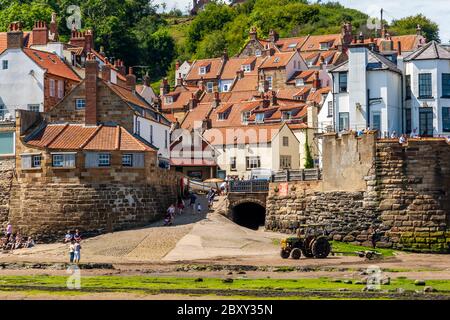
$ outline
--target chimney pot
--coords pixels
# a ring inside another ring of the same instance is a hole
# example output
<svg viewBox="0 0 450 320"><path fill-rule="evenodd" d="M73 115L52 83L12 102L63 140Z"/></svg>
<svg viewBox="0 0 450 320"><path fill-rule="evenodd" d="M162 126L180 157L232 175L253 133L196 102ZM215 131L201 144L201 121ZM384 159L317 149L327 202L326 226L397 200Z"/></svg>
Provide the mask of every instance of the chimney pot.
<svg viewBox="0 0 450 320"><path fill-rule="evenodd" d="M126 84L129 89L133 91L135 91L136 87L136 77L133 73L133 68L131 67L130 66L128 75L126 77Z"/></svg>

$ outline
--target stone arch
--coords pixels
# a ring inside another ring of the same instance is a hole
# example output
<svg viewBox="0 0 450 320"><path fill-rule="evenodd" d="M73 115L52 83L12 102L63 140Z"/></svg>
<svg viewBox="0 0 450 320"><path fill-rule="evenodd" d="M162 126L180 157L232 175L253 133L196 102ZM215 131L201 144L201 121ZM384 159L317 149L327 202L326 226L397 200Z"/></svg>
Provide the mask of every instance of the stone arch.
<svg viewBox="0 0 450 320"><path fill-rule="evenodd" d="M245 198L236 201L231 204L230 217L232 221L241 226L251 229L256 230L265 225L266 213L266 206L265 202L257 199L251 198Z"/></svg>

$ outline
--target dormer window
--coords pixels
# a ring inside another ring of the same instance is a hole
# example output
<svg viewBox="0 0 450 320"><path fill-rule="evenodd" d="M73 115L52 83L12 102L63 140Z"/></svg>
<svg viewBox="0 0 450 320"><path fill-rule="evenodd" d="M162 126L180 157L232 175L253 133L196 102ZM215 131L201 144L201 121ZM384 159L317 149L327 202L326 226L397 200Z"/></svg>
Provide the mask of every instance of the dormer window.
<svg viewBox="0 0 450 320"><path fill-rule="evenodd" d="M283 121L290 120L292 118L292 114L291 111L286 111L282 112L282 119Z"/></svg>
<svg viewBox="0 0 450 320"><path fill-rule="evenodd" d="M276 63L280 62L280 58L278 57L277 56L274 60L274 63Z"/></svg>
<svg viewBox="0 0 450 320"><path fill-rule="evenodd" d="M244 125L248 124L248 119L250 118L251 112L249 111L245 111L247 112L243 112L242 115L242 124L246 124Z"/></svg>
<svg viewBox="0 0 450 320"><path fill-rule="evenodd" d="M258 49L255 51L255 56L259 57L262 56L262 51Z"/></svg>
<svg viewBox="0 0 450 320"><path fill-rule="evenodd" d="M264 123L265 114L263 113L257 113L255 118L255 122L258 123Z"/></svg>
<svg viewBox="0 0 450 320"><path fill-rule="evenodd" d="M297 43L293 43L288 46L289 49L293 49L297 47Z"/></svg>
<svg viewBox="0 0 450 320"><path fill-rule="evenodd" d="M219 113L218 116L218 120L221 121L227 120L228 116L228 112L221 112L223 113Z"/></svg>
<svg viewBox="0 0 450 320"><path fill-rule="evenodd" d="M207 67L205 66L203 66L199 68L199 74L201 75L205 75L207 72Z"/></svg>
<svg viewBox="0 0 450 320"><path fill-rule="evenodd" d="M172 96L169 96L165 97L165 100L166 104L172 104L173 102L173 97Z"/></svg>
<svg viewBox="0 0 450 320"><path fill-rule="evenodd" d="M324 42L320 43L320 50L328 50L330 47L330 42Z"/></svg>
<svg viewBox="0 0 450 320"><path fill-rule="evenodd" d="M242 70L247 73L247 72L251 72L251 65L249 64L245 64L247 65L242 65Z"/></svg>
<svg viewBox="0 0 450 320"><path fill-rule="evenodd" d="M304 80L302 79L296 79L296 85L297 87L304 86Z"/></svg>

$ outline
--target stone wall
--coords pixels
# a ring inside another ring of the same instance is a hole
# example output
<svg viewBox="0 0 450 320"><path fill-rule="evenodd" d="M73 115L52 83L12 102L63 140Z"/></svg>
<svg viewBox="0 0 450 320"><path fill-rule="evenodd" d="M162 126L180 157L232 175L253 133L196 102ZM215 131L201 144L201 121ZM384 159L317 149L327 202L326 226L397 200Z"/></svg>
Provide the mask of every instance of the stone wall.
<svg viewBox="0 0 450 320"><path fill-rule="evenodd" d="M7 222L10 204L11 185L13 180L14 158L1 157L0 160L0 228Z"/></svg>
<svg viewBox="0 0 450 320"><path fill-rule="evenodd" d="M266 229L292 233L302 224L318 223L325 225L332 238L356 244L370 245L374 229L378 231L377 247L390 247L425 252L450 252L450 145L443 139L410 140L408 145L400 145L397 140L366 140L357 140L358 145L364 141L369 145L359 145L360 150L374 150L373 160L366 159L352 172L348 170L341 170L340 177L344 191L338 191L339 183L335 183L336 190L330 189L326 174L323 181L312 183L302 182L290 183L288 194L284 196L279 195L279 185L272 183L267 202ZM356 176L357 181L363 179L366 185L364 190L349 191L344 189L355 177L355 172L362 168ZM350 145L357 146L354 136L349 136ZM342 147L339 152L348 152L348 147ZM333 157L342 158L343 154L334 154ZM353 162L351 162L343 164L344 168ZM327 160L324 165L334 163ZM324 139L336 139L330 136ZM335 143L343 143L339 139ZM338 176L332 175L333 180ZM368 167L367 173L362 176Z"/></svg>
<svg viewBox="0 0 450 320"><path fill-rule="evenodd" d="M25 184L14 183L12 189L10 219L15 231L19 231L23 234L33 236L40 240L49 241L59 239L66 230L78 228L84 233L90 233L95 234L144 226L162 217L170 203L176 201L177 191L175 186L167 186L144 184L139 185L111 184L43 184L39 183Z"/></svg>

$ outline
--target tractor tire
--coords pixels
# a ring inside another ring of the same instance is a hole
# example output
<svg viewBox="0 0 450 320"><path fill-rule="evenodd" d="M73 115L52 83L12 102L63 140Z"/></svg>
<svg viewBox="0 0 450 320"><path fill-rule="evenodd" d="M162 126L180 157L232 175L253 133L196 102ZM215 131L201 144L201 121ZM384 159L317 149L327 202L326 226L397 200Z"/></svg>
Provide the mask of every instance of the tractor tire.
<svg viewBox="0 0 450 320"><path fill-rule="evenodd" d="M281 250L280 253L281 258L284 259L288 259L291 253L290 251L286 250Z"/></svg>
<svg viewBox="0 0 450 320"><path fill-rule="evenodd" d="M314 236L308 236L304 241L302 251L304 256L308 258L313 258L314 256L314 254L312 252L312 244L314 241Z"/></svg>
<svg viewBox="0 0 450 320"><path fill-rule="evenodd" d="M312 244L312 252L315 258L320 259L322 259L327 258L331 251L331 246L326 236L321 236L316 239Z"/></svg>
<svg viewBox="0 0 450 320"><path fill-rule="evenodd" d="M301 250L298 248L294 248L292 251L291 255L292 259L297 260L299 260L301 257Z"/></svg>

